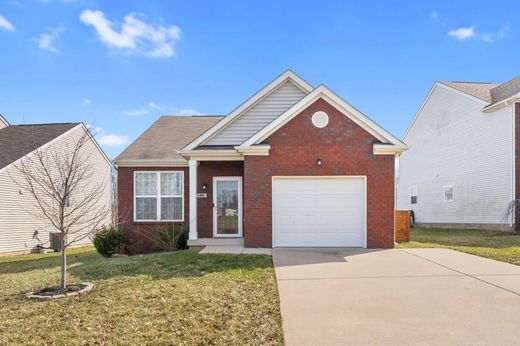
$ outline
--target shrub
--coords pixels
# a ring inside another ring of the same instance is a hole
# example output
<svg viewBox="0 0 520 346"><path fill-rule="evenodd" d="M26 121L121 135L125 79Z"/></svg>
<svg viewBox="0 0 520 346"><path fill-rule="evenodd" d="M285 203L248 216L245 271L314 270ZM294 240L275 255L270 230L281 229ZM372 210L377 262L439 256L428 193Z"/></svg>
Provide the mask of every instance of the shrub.
<svg viewBox="0 0 520 346"><path fill-rule="evenodd" d="M113 228L105 228L95 234L93 241L94 245L96 249L102 256L107 257L111 257L115 253L120 253L124 247L125 236L123 232Z"/></svg>
<svg viewBox="0 0 520 346"><path fill-rule="evenodd" d="M168 225L158 228L157 232L157 236L156 245L159 248L164 251L173 251L179 249L180 239L186 234L184 225L180 224L168 224Z"/></svg>

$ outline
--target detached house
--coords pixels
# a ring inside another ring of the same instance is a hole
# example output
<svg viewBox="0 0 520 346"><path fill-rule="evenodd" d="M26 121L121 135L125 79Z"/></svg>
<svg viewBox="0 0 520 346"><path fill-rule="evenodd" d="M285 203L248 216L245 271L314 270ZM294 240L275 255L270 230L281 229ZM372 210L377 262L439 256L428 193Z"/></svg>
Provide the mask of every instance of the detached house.
<svg viewBox="0 0 520 346"><path fill-rule="evenodd" d="M509 228L508 221L505 217L506 210L511 202L520 198L520 136L520 77L502 84L465 82L436 82L409 126L403 139L411 148L399 158L400 175L396 184L397 194L397 209L414 210L415 222L422 226L469 228Z"/></svg>
<svg viewBox="0 0 520 346"><path fill-rule="evenodd" d="M314 87L291 71L286 71L226 116L161 117L117 158L120 219L131 243L145 251L154 246L147 235L165 222L184 223L189 229L189 245L228 244L243 244L247 247L327 247L336 246L386 248L394 246L394 157L407 149L406 145L360 112L325 86Z"/></svg>
<svg viewBox="0 0 520 346"><path fill-rule="evenodd" d="M34 198L21 187L20 182L24 182L23 176L18 168L21 161L25 162L27 169L35 168L33 172L42 172L37 167L36 152L49 153L48 158L54 157L54 153L62 153L74 147L78 139L89 134L87 128L81 123L64 123L20 125L11 125L0 115L0 253L30 251L38 247L50 247L49 232L58 232L43 216ZM110 182L112 171L112 163L90 135L83 149L90 153L86 159L96 172L95 176L82 181L83 186L107 183L107 187L99 201L100 205L108 204L113 196L110 190ZM70 232L79 235L83 234L88 235L88 230L84 230L77 224L72 226ZM86 236L74 244L79 245L91 244L90 238ZM71 196L70 202L73 206L82 196ZM60 177L56 175L55 187L59 188L61 181ZM49 160L48 169L55 168L53 160ZM106 219L107 225L111 220L111 216L107 214Z"/></svg>

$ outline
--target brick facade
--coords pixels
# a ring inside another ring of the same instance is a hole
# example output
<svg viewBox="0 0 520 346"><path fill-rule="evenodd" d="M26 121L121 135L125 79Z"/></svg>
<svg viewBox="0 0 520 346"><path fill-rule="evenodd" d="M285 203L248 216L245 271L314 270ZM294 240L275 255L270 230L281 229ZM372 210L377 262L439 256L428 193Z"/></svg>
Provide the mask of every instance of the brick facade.
<svg viewBox="0 0 520 346"><path fill-rule="evenodd" d="M272 247L272 189L271 184L272 176L309 176L332 175L367 175L367 243L369 248L391 248L394 244L394 155L373 155L373 144L377 139L342 114L338 110L322 99L319 99L270 136L267 140L271 146L269 156L246 156L244 163L244 231L245 245L251 247ZM317 111L325 111L329 116L329 124L323 129L315 128L311 121L311 117ZM317 166L315 161L319 158L323 161L322 166Z"/></svg>
<svg viewBox="0 0 520 346"><path fill-rule="evenodd" d="M119 221L121 230L126 233L126 239L129 249L133 253L149 252L157 250L155 243L155 233L159 227L166 224L163 222L133 222L134 212L134 205L133 201L134 193L134 171L184 171L184 223L187 225L189 221L189 204L188 200L189 178L188 167L181 167L177 168L171 167L118 167L118 185Z"/></svg>
<svg viewBox="0 0 520 346"><path fill-rule="evenodd" d="M197 186L198 192L204 192L207 193L207 198L198 198L197 203L197 212L198 234L198 238L208 238L213 237L213 177L226 176L243 176L244 165L243 161L209 161L205 162L200 162L197 173L197 178L198 182ZM202 185L207 184L207 191L202 191Z"/></svg>
<svg viewBox="0 0 520 346"><path fill-rule="evenodd" d="M272 176L367 175L367 245L371 248L391 248L394 244L394 155L373 155L373 145L378 140L345 116L323 99L319 99L270 136L267 140L271 147L269 156L246 156L244 161L217 161L201 162L198 168L197 192L207 192L207 198L198 198L198 238L213 237L213 176L243 176L243 195L244 237L245 245L249 247L272 247ZM146 252L155 250L153 233L162 222L133 222L133 171L184 170L184 216L185 224L189 224L189 171L188 167L174 168L136 168L118 168L118 194L122 227L134 252ZM312 126L311 117L316 111L325 111L329 116L329 123L323 130ZM516 161L520 162L520 144L517 148ZM322 166L317 166L315 161L319 158L323 161ZM520 117L520 107L516 107L517 118ZM520 121L517 121L517 131L520 131ZM202 184L207 184L207 189L203 191Z"/></svg>

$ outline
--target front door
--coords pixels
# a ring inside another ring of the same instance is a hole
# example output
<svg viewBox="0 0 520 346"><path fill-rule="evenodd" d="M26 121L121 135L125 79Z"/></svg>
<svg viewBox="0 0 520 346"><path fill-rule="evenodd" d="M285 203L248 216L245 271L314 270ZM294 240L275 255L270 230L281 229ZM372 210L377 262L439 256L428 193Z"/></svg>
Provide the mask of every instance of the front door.
<svg viewBox="0 0 520 346"><path fill-rule="evenodd" d="M242 237L242 177L213 177L213 237Z"/></svg>

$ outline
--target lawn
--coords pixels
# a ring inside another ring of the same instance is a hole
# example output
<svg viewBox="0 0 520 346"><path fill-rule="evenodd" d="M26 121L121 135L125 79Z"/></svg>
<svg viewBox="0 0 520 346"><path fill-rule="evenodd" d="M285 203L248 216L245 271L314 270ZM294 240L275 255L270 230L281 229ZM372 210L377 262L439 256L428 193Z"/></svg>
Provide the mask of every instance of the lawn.
<svg viewBox="0 0 520 346"><path fill-rule="evenodd" d="M468 230L438 229L412 229L410 235L410 243L402 243L397 246L400 248L435 248L439 247L452 249L513 264L520 265L520 235L514 232L508 231Z"/></svg>
<svg viewBox="0 0 520 346"><path fill-rule="evenodd" d="M0 258L0 344L181 344L213 345L218 344L283 344L283 337L277 287L271 257L255 255L200 255L193 250L109 259L104 258L97 254L92 247L70 250L69 262L70 281L90 281L96 285L87 296L44 302L28 301L23 294L31 290L59 283L59 254L14 256Z"/></svg>

